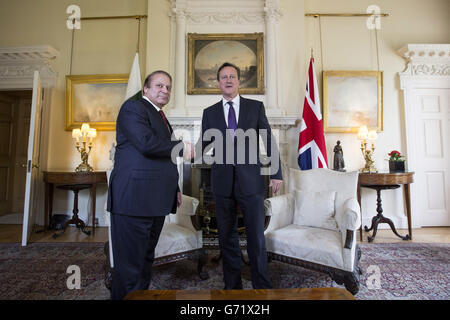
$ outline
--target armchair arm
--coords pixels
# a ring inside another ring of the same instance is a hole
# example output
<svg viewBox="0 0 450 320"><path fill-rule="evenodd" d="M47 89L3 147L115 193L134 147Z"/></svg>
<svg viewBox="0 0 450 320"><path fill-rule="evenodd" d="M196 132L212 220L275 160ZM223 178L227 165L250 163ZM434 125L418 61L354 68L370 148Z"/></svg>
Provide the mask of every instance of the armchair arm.
<svg viewBox="0 0 450 320"><path fill-rule="evenodd" d="M355 231L359 228L361 224L360 211L360 207L356 199L357 198L350 198L345 201L341 208L336 208L336 214L335 218L338 226L340 230L341 230L344 248L351 249L353 244L354 236Z"/></svg>
<svg viewBox="0 0 450 320"><path fill-rule="evenodd" d="M197 208L199 204L199 200L195 198L182 194L182 203L180 207L178 208L177 213L179 214L191 216L195 215L196 213Z"/></svg>
<svg viewBox="0 0 450 320"><path fill-rule="evenodd" d="M269 223L265 230L266 233L276 229L278 229L288 225L292 223L293 219L294 207L294 197L290 194L285 194L278 196L269 198L264 201L264 204L266 217L270 217Z"/></svg>
<svg viewBox="0 0 450 320"><path fill-rule="evenodd" d="M175 215L171 214L170 217L170 223L174 223L196 232L197 231L193 223L191 218L195 218L196 211L199 204L199 200L190 196L182 195L182 202L181 206L177 209L177 213Z"/></svg>
<svg viewBox="0 0 450 320"><path fill-rule="evenodd" d="M336 220L339 228L343 231L348 229L355 230L359 228L361 224L360 211L360 207L356 199L357 198L351 198L346 200L341 208L336 208Z"/></svg>

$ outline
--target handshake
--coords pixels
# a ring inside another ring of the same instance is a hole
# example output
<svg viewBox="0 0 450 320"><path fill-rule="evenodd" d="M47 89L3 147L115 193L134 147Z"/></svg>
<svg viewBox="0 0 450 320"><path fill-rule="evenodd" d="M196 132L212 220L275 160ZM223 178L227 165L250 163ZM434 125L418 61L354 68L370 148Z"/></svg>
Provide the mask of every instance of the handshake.
<svg viewBox="0 0 450 320"><path fill-rule="evenodd" d="M187 141L183 141L184 145L183 152L183 158L188 161L189 161L195 157L195 146L191 143Z"/></svg>

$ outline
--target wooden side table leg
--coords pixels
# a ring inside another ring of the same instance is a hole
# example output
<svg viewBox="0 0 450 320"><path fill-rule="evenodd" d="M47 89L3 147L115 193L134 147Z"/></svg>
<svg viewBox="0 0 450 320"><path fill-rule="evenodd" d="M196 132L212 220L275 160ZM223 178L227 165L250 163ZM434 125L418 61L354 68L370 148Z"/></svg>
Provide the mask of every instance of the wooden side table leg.
<svg viewBox="0 0 450 320"><path fill-rule="evenodd" d="M409 239L412 240L412 232L411 213L410 195L410 191L409 184L404 184L405 199L406 205L407 216L408 224Z"/></svg>
<svg viewBox="0 0 450 320"><path fill-rule="evenodd" d="M44 227L45 229L49 229L49 222L50 224L49 215L49 184L47 183L45 183L45 193L44 200L45 198L44 207Z"/></svg>
<svg viewBox="0 0 450 320"><path fill-rule="evenodd" d="M50 224L52 216L53 206L53 199L54 185L53 183L49 183L48 186L48 220L49 224Z"/></svg>
<svg viewBox="0 0 450 320"><path fill-rule="evenodd" d="M360 235L360 241L363 242L362 220L362 216L361 199L361 187L359 182L358 180L357 196L357 200L360 208L361 218Z"/></svg>
<svg viewBox="0 0 450 320"><path fill-rule="evenodd" d="M374 239L376 235L378 227L378 224L383 222L384 217L382 214L383 210L382 207L381 192L381 188L376 187L378 188L375 188L377 193L377 215L372 218L372 223L370 228L367 228L367 226L365 226L365 231L368 232L372 230L373 228L373 231L372 236L368 236L368 242L372 242Z"/></svg>
<svg viewBox="0 0 450 320"><path fill-rule="evenodd" d="M95 233L95 227L96 209L96 183L93 183L91 188L92 206L92 231L94 235Z"/></svg>

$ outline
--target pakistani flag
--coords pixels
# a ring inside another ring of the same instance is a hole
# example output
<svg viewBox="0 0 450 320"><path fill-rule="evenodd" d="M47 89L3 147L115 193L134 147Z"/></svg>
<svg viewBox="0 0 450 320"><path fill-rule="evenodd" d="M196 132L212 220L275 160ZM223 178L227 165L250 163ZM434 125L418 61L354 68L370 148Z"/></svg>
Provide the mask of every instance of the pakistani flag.
<svg viewBox="0 0 450 320"><path fill-rule="evenodd" d="M129 78L126 92L125 101L129 99L135 100L139 100L142 96L142 86L141 75L139 65L139 58L138 53L136 53L130 74Z"/></svg>
<svg viewBox="0 0 450 320"><path fill-rule="evenodd" d="M126 102L128 99L139 100L142 96L142 86L140 70L139 65L139 57L137 52L135 58L133 62L132 68L130 73L126 91L125 100ZM112 249L113 245L112 242L110 218L110 213L106 209L106 205L105 203L106 219L108 226L109 224L108 230L109 246L109 250L110 264L111 268L114 268L113 250ZM107 179L109 182L109 177L111 173L111 168L107 173ZM113 147L115 151L115 146L113 142ZM112 163L114 164L114 159Z"/></svg>

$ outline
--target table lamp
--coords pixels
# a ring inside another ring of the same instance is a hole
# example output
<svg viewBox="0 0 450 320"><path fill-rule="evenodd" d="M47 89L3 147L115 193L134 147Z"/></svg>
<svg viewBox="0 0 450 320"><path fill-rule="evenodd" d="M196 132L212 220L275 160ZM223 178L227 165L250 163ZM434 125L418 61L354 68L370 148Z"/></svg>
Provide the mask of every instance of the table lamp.
<svg viewBox="0 0 450 320"><path fill-rule="evenodd" d="M75 141L76 149L80 152L82 161L75 170L77 172L92 172L93 168L88 164L88 160L89 154L93 145L93 139L97 136L96 129L90 127L88 123L83 123L80 129L72 129L72 137Z"/></svg>
<svg viewBox="0 0 450 320"><path fill-rule="evenodd" d="M359 128L357 139L361 140L361 149L363 156L365 160L365 166L358 171L365 173L374 173L379 172L374 165L373 154L375 149L374 142L377 138L377 134L375 130L368 131L368 127L364 125ZM372 141L371 142L371 149L368 148L368 140Z"/></svg>

